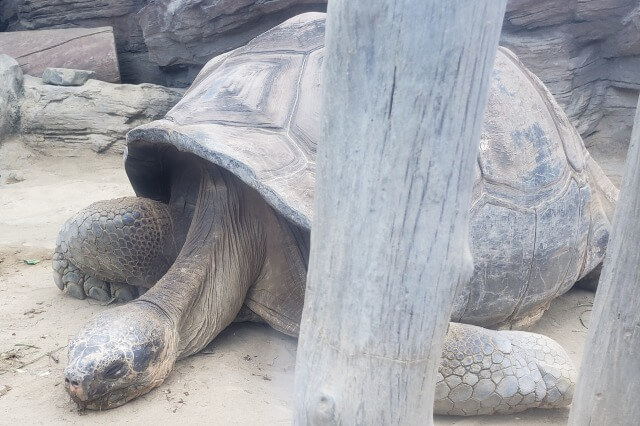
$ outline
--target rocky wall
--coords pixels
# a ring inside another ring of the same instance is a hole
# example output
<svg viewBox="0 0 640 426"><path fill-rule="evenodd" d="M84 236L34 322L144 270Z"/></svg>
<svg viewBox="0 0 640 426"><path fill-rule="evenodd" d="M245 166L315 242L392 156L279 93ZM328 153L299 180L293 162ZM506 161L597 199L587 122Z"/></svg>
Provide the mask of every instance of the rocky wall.
<svg viewBox="0 0 640 426"><path fill-rule="evenodd" d="M591 148L599 144L616 151L625 151L630 137L634 114L640 88L640 0L510 0L506 12L501 43L517 53L521 60L539 77L543 80L584 138L586 145Z"/></svg>
<svg viewBox="0 0 640 426"><path fill-rule="evenodd" d="M139 83L146 82L176 87L186 87L192 82L200 68L212 57L242 45L261 33L297 14L313 10L325 10L325 0L90 0L0 0L0 31L15 31L32 29L112 26L114 32L119 59L122 81L126 83Z"/></svg>
<svg viewBox="0 0 640 426"><path fill-rule="evenodd" d="M503 28L502 44L514 51L528 67L545 82L591 148L603 147L624 152L628 143L640 84L640 0L509 0ZM187 87L205 62L212 57L241 45L256 35L298 13L313 10L324 10L326 0L14 0L3 0L0 5L0 30L12 30L46 28L113 26L118 51L122 81L131 83L148 82L177 87Z"/></svg>

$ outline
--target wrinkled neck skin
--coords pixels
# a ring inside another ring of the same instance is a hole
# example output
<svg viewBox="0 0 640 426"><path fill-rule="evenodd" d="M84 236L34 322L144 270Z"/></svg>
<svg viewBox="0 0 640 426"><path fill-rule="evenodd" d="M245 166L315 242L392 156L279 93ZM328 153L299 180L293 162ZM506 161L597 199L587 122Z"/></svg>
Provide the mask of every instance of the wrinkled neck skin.
<svg viewBox="0 0 640 426"><path fill-rule="evenodd" d="M243 304L248 290L259 275L265 258L266 240L262 218L272 212L256 193L230 174L195 157L186 168L174 169L174 195L170 201L176 232L176 242L185 241L175 261L164 276L148 291L133 302L102 312L84 326L69 346L69 364L65 372L65 382L71 396L80 407L99 410L117 407L161 384L170 373L176 360L200 351L235 319Z"/></svg>
<svg viewBox="0 0 640 426"><path fill-rule="evenodd" d="M247 188L227 172L201 162L198 182L194 187L199 187L195 209L183 247L171 268L149 291L130 304L148 307L165 321L169 321L173 333L171 346L175 347L174 360L168 360L172 367L174 361L200 351L235 319L243 304L247 291L259 274L265 253L265 237L260 218L266 205L259 202L257 194Z"/></svg>

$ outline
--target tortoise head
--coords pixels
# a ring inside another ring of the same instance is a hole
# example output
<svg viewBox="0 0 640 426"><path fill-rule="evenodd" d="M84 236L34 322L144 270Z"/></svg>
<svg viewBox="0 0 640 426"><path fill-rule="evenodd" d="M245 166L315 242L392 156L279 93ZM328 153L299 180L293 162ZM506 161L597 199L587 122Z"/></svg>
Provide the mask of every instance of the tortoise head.
<svg viewBox="0 0 640 426"><path fill-rule="evenodd" d="M175 361L177 341L176 333L171 321L158 310L147 304L130 303L126 306L115 308L100 314L87 324L69 344L69 363L65 371L65 386L72 399L82 408L102 410L117 407L147 392L161 383L169 374Z"/></svg>

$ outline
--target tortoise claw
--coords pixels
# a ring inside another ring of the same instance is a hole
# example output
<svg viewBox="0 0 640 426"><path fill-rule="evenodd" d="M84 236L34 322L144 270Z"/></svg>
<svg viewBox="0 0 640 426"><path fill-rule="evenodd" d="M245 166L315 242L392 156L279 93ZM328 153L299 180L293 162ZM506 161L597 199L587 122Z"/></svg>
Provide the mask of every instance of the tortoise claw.
<svg viewBox="0 0 640 426"><path fill-rule="evenodd" d="M72 297L83 300L88 297L95 300L108 304L113 302L122 303L130 301L136 298L139 293L136 287L122 283L113 283L106 281L85 273L71 262L65 258L59 246L53 257L54 282L59 289Z"/></svg>
<svg viewBox="0 0 640 426"><path fill-rule="evenodd" d="M111 283L111 295L116 303L117 302L124 303L133 300L138 296L138 292L136 287L127 284L117 283Z"/></svg>

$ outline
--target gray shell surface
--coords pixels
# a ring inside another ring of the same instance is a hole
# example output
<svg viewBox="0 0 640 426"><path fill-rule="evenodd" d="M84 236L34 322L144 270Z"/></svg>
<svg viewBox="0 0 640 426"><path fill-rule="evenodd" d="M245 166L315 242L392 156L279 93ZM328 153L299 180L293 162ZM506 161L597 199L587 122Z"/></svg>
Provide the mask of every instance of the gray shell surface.
<svg viewBox="0 0 640 426"><path fill-rule="evenodd" d="M602 260L610 226L599 200L616 198L613 187L587 153L580 137L541 82L527 70L510 51L500 47L496 58L476 170L476 179L471 209L470 236L476 270L469 285L458 290L452 320L487 326L524 321L543 312L553 298L563 293ZM247 45L212 60L205 66L183 98L163 119L134 129L128 134L128 149L131 154L143 146L171 145L182 151L190 152L229 170L260 193L270 205L291 221L306 229L311 227L314 190L316 145L320 139L321 68L323 59L324 13L307 13L293 18L254 39ZM128 172L137 195L150 196L138 180L139 172Z"/></svg>

